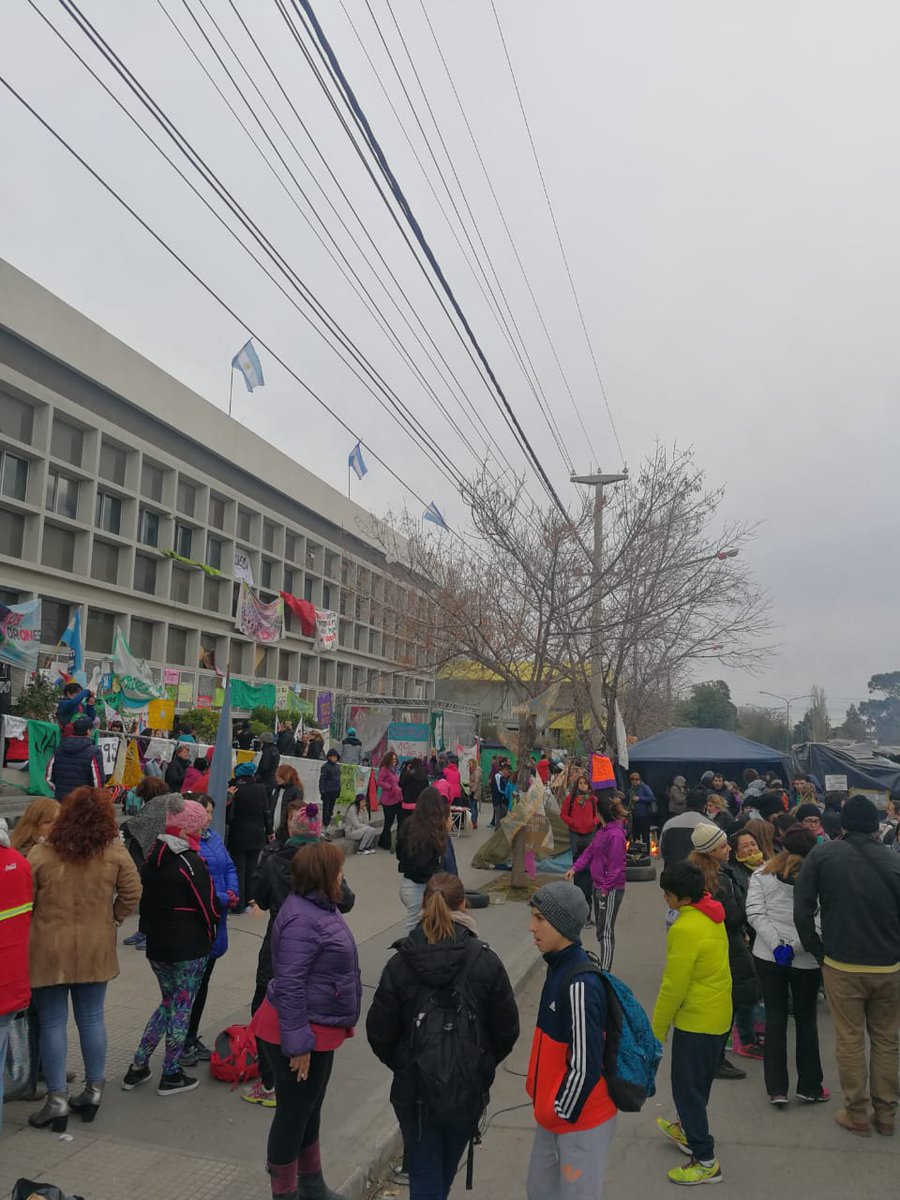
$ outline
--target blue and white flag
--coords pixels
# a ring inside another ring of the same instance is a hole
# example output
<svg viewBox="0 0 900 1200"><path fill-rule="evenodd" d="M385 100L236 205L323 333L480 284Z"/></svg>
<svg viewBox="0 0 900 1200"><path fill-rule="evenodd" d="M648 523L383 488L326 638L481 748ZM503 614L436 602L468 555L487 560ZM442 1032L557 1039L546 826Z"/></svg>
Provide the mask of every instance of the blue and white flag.
<svg viewBox="0 0 900 1200"><path fill-rule="evenodd" d="M428 521L436 525L442 529L449 529L442 514L433 501L428 506L423 514L424 520Z"/></svg>
<svg viewBox="0 0 900 1200"><path fill-rule="evenodd" d="M242 374L248 391L252 392L256 386L263 386L265 382L260 360L250 339L232 360L232 368L239 370Z"/></svg>
<svg viewBox="0 0 900 1200"><path fill-rule="evenodd" d="M69 674L77 678L81 683L80 675L84 674L84 661L81 628L81 614L80 607L76 607L74 614L60 638L60 643L70 648Z"/></svg>
<svg viewBox="0 0 900 1200"><path fill-rule="evenodd" d="M348 465L354 472L358 479L362 479L368 469L365 464L361 450L361 443L357 442L356 446L349 456L348 461Z"/></svg>

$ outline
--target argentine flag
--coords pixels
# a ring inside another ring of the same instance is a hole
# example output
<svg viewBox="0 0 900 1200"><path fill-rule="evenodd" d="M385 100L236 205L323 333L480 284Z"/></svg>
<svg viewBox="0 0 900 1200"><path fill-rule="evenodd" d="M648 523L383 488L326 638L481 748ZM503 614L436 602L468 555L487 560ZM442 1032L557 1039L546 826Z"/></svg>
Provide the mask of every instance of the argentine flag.
<svg viewBox="0 0 900 1200"><path fill-rule="evenodd" d="M242 374L248 391L252 392L255 387L264 385L265 381L260 361L251 339L244 346L232 359L232 368L239 370Z"/></svg>
<svg viewBox="0 0 900 1200"><path fill-rule="evenodd" d="M74 614L65 630L60 637L60 643L70 648L69 673L84 685L86 678L84 667L83 649L81 631L81 613L80 608L76 607Z"/></svg>
<svg viewBox="0 0 900 1200"><path fill-rule="evenodd" d="M368 469L365 464L361 450L361 443L357 442L356 446L349 456L348 461L348 465L354 472L358 479L362 479L367 472Z"/></svg>
<svg viewBox="0 0 900 1200"><path fill-rule="evenodd" d="M424 520L428 521L436 525L442 529L449 529L442 514L433 501L428 506L423 514Z"/></svg>

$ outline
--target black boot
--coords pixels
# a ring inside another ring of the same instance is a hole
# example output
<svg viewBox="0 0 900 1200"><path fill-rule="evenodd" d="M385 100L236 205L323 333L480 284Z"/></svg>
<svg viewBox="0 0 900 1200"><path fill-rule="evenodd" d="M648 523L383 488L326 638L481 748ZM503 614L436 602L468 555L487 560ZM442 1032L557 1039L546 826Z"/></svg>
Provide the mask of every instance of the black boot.
<svg viewBox="0 0 900 1200"><path fill-rule="evenodd" d="M83 1091L69 1101L69 1107L71 1111L79 1114L84 1122L92 1122L99 1109L105 1085L105 1081L86 1081Z"/></svg>
<svg viewBox="0 0 900 1200"><path fill-rule="evenodd" d="M298 1200L347 1200L344 1196L331 1190L325 1183L322 1170L311 1174L298 1174Z"/></svg>

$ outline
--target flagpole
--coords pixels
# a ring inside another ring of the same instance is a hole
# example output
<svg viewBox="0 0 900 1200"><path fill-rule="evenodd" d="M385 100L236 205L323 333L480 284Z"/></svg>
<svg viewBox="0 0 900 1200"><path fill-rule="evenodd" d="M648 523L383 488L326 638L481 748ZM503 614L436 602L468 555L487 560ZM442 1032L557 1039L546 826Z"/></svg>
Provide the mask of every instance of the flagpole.
<svg viewBox="0 0 900 1200"><path fill-rule="evenodd" d="M230 418L232 414L233 391L234 379L234 367L232 364L230 375L230 386L229 393L228 414Z"/></svg>

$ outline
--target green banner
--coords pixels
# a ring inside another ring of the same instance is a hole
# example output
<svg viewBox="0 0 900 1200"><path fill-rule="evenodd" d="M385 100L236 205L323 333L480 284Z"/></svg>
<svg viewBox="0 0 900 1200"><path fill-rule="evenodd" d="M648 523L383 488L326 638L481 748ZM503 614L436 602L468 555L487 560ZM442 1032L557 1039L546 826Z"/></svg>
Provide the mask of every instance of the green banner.
<svg viewBox="0 0 900 1200"><path fill-rule="evenodd" d="M230 685L231 689L230 695L232 707L236 709L252 710L257 707L274 708L276 700L276 689L274 684L253 685L247 681L232 678Z"/></svg>
<svg viewBox="0 0 900 1200"><path fill-rule="evenodd" d="M27 724L28 748L29 794L54 798L56 794L47 779L48 768L60 740L61 734L59 726L55 723L48 723L30 719Z"/></svg>

